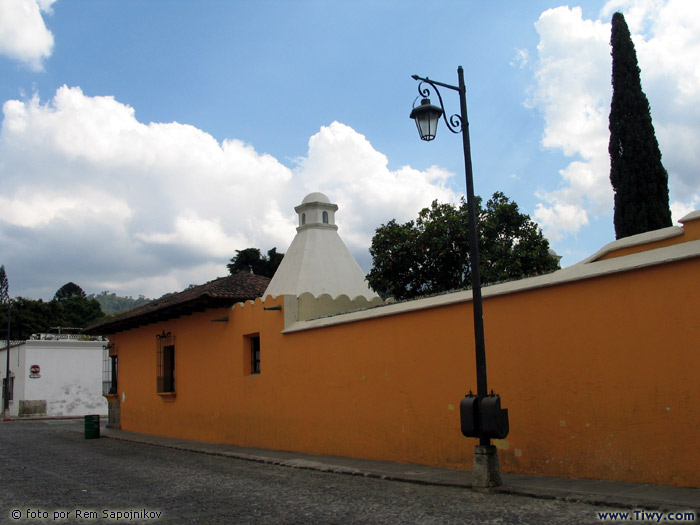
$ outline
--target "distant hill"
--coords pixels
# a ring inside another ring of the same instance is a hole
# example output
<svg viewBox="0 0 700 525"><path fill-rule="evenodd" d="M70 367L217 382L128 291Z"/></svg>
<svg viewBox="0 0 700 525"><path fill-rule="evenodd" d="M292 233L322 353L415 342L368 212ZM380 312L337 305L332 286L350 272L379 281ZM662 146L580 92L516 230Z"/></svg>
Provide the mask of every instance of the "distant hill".
<svg viewBox="0 0 700 525"><path fill-rule="evenodd" d="M124 312L140 306L153 300L140 295L135 299L129 296L125 297L121 297L107 291L103 291L99 294L92 294L88 295L88 299L94 299L98 301L103 312L107 315L112 315Z"/></svg>

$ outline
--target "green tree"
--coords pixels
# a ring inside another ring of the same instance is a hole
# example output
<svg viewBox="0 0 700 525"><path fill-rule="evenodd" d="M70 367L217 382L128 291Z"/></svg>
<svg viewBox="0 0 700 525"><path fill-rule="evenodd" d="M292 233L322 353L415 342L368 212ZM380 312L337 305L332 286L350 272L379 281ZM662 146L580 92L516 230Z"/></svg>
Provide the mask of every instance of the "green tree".
<svg viewBox="0 0 700 525"><path fill-rule="evenodd" d="M25 340L30 338L32 334L49 332L52 327L59 326L53 322L58 318L59 312L58 303L54 301L46 302L20 297L12 299L12 338L16 340Z"/></svg>
<svg viewBox="0 0 700 525"><path fill-rule="evenodd" d="M459 206L433 201L430 207L420 211L417 219L400 225L394 220L377 228L370 250L374 263L367 277L372 288L382 295L403 299L469 287L471 282L467 204L463 199ZM551 272L559 268L558 258L550 253L548 241L544 238L538 226L525 214L520 213L518 205L500 192L496 192L483 208L481 198L477 197L476 201L482 280L485 284Z"/></svg>
<svg viewBox="0 0 700 525"><path fill-rule="evenodd" d="M50 319L53 327L59 327L82 328L104 316L103 312L97 299L89 299L81 287L71 281L58 289L50 303Z"/></svg>
<svg viewBox="0 0 700 525"><path fill-rule="evenodd" d="M478 226L481 270L482 282L487 283L516 279L551 272L559 269L559 258L550 251L549 242L543 235L538 225L526 214L521 213L518 205L499 191L487 202L486 209L480 213Z"/></svg>
<svg viewBox="0 0 700 525"><path fill-rule="evenodd" d="M260 248L249 248L242 250L236 250L236 254L230 261L227 267L231 275L241 271L252 272L257 275L272 277L279 266L284 256L282 253L277 253L276 246L268 251L266 256L261 254Z"/></svg>
<svg viewBox="0 0 700 525"><path fill-rule="evenodd" d="M56 313L54 326L77 328L83 328L105 316L97 299L90 299L80 296L72 296L57 302L58 308Z"/></svg>
<svg viewBox="0 0 700 525"><path fill-rule="evenodd" d="M58 289L54 296L53 300L62 301L69 298L74 297L81 297L85 298L86 294L81 287L70 281Z"/></svg>
<svg viewBox="0 0 700 525"><path fill-rule="evenodd" d="M73 283L68 283L56 292L53 300L47 302L19 297L11 299L12 319L12 339L26 340L36 333L46 333L57 327L68 328L82 328L105 316L97 300L86 297L81 288ZM7 309L0 309L0 322L4 327L7 323Z"/></svg>
<svg viewBox="0 0 700 525"><path fill-rule="evenodd" d="M100 305L103 312L107 315L116 315L114 314L125 312L143 305L151 301L151 300L140 294L136 299L130 296L117 296L114 292L103 291L99 294L91 294L86 297L89 299L96 299Z"/></svg>
<svg viewBox="0 0 700 525"><path fill-rule="evenodd" d="M612 56L612 79L613 93L609 118L609 128L610 132L609 151L611 162L610 180L614 191L614 224L617 239L672 225L668 189L668 175L661 161L661 155L652 122L648 100L641 87L640 72L632 39L623 15L618 12L613 15L611 36Z"/></svg>

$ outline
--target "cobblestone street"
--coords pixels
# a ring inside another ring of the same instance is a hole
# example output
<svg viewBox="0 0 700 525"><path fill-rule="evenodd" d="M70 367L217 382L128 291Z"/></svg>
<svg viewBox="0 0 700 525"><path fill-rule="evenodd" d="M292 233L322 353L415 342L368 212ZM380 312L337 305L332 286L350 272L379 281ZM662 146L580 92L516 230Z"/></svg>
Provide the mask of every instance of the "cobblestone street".
<svg viewBox="0 0 700 525"><path fill-rule="evenodd" d="M83 420L0 422L0 457L3 489L0 493L0 522L5 523L434 523L599 523L597 511L606 510L589 505L498 494L478 494L462 488L433 486L298 469L103 438L86 440L83 435Z"/></svg>

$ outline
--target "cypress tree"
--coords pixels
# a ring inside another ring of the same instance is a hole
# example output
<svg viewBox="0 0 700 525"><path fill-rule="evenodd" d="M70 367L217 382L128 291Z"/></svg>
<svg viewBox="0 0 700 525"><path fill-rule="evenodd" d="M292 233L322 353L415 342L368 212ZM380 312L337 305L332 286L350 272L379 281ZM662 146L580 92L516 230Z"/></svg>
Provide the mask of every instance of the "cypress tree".
<svg viewBox="0 0 700 525"><path fill-rule="evenodd" d="M648 100L641 87L640 73L635 50L628 27L622 14L618 12L613 15L611 39L612 53L612 81L613 91L609 121L610 138L609 151L611 162L610 180L614 191L614 224L617 239L673 225L669 206L668 175L661 161L661 155L652 122Z"/></svg>
<svg viewBox="0 0 700 525"><path fill-rule="evenodd" d="M10 303L9 290L9 282L6 273L4 265L0 266L0 304Z"/></svg>

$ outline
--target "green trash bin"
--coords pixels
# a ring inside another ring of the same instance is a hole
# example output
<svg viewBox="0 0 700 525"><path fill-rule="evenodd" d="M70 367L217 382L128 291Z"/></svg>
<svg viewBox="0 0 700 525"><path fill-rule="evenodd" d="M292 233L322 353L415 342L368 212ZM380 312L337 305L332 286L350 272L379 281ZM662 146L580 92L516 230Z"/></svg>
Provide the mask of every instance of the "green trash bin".
<svg viewBox="0 0 700 525"><path fill-rule="evenodd" d="M92 439L100 437L100 415L84 415L85 439Z"/></svg>

